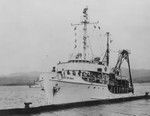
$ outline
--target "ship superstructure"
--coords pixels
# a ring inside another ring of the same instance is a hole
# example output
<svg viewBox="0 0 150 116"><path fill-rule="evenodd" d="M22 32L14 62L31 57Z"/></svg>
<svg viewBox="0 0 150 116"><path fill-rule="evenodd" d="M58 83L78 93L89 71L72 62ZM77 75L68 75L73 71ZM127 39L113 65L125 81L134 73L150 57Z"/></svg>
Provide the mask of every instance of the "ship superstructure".
<svg viewBox="0 0 150 116"><path fill-rule="evenodd" d="M90 22L88 18L88 7L87 7L83 9L83 20L78 24L72 24L76 30L77 26L82 26L83 28L82 30L83 34L82 38L83 42L82 50L74 52L69 60L65 62L59 62L52 70L48 75L43 76L43 84L44 88L49 104L58 104L69 103L86 101L98 99L114 99L122 97L132 96L134 92L132 81L131 72L130 73L129 52L126 50L122 50L119 52L119 56L115 67L114 68L110 68L109 63L109 52L110 54L109 46L110 38L109 40L110 33L106 31L106 37L107 41L106 46L106 50L105 54L102 58L98 57L94 57L89 53L90 49L89 45L87 41L89 38L87 31L88 33L88 25L94 25L94 27L99 23L97 22ZM123 78L121 74L121 65L124 60L126 60L128 64L129 68L129 78ZM75 44L74 49L77 49L77 41L75 38ZM99 25L98 28L100 28Z"/></svg>

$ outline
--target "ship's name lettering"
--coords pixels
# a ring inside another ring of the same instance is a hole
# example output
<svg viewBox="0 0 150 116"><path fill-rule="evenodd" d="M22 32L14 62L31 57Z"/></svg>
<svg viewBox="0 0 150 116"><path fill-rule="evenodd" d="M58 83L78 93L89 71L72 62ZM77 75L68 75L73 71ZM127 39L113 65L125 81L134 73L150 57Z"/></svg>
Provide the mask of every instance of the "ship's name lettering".
<svg viewBox="0 0 150 116"><path fill-rule="evenodd" d="M62 77L65 79L69 79L73 80L75 78L71 77L64 77L66 76Z"/></svg>

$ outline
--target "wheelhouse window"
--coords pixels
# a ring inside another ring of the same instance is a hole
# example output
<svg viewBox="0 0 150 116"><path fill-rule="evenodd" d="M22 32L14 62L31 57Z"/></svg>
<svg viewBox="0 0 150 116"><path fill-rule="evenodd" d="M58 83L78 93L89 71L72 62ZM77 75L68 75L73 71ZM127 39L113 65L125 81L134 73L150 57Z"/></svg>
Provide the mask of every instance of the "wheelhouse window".
<svg viewBox="0 0 150 116"><path fill-rule="evenodd" d="M100 68L97 69L98 72L102 72L102 69Z"/></svg>
<svg viewBox="0 0 150 116"><path fill-rule="evenodd" d="M79 76L81 76L81 70L79 70L78 73Z"/></svg>
<svg viewBox="0 0 150 116"><path fill-rule="evenodd" d="M73 69L72 73L75 77L76 73Z"/></svg>
<svg viewBox="0 0 150 116"><path fill-rule="evenodd" d="M70 75L70 71L68 70L67 69L67 74Z"/></svg>

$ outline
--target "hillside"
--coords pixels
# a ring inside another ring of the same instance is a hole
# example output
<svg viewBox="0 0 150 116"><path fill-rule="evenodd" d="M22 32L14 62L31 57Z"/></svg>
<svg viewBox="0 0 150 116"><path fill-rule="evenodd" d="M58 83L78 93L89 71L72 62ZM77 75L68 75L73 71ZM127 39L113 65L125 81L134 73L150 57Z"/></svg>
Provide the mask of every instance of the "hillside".
<svg viewBox="0 0 150 116"><path fill-rule="evenodd" d="M34 84L34 81L37 80L40 74L40 72L29 72L27 73L15 73L4 76L0 76L0 85L23 85Z"/></svg>
<svg viewBox="0 0 150 116"><path fill-rule="evenodd" d="M133 82L137 83L141 83L150 82L150 70L138 69L132 69L131 72L133 80ZM123 75L128 77L129 76L128 73L128 69L124 68L122 68L123 74Z"/></svg>
<svg viewBox="0 0 150 116"><path fill-rule="evenodd" d="M150 82L150 70L132 70L132 73L133 81L136 82L140 83L145 82Z"/></svg>

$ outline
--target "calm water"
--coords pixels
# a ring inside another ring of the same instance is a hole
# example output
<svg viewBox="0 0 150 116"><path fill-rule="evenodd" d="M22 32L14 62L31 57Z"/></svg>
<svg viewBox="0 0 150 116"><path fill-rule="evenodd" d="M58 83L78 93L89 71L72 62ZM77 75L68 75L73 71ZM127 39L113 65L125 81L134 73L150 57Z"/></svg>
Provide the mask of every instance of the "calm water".
<svg viewBox="0 0 150 116"><path fill-rule="evenodd" d="M64 110L53 112L48 112L37 114L29 115L32 116L150 116L150 100L138 100L136 101L128 102L113 104L101 105L88 107L76 108ZM17 108L23 108L24 106L24 102L28 102L31 101L33 106L45 105L46 103L46 101L44 91L41 91L40 88L30 88L27 86L0 86L0 109ZM148 84L139 84L135 85L136 90L135 91L135 92L140 94L144 94L145 91L149 91L150 93L150 83L146 83Z"/></svg>

